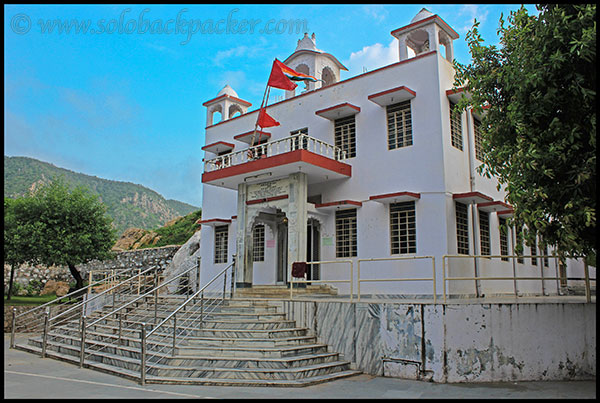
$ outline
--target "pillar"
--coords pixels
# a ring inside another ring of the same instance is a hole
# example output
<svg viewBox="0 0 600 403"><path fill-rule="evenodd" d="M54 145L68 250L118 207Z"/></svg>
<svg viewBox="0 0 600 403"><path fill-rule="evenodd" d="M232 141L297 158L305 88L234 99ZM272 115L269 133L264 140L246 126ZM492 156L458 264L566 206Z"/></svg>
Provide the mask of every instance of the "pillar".
<svg viewBox="0 0 600 403"><path fill-rule="evenodd" d="M302 262L306 260L307 246L307 220L308 216L307 207L307 175L301 172L290 174L288 215L287 216L288 220L288 279L291 279L291 268L293 262Z"/></svg>

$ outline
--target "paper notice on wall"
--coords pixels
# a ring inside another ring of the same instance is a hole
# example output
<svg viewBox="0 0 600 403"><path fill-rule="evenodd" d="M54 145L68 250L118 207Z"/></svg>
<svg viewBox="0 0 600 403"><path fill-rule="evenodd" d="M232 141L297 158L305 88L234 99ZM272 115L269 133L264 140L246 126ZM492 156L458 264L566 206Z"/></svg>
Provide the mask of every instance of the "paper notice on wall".
<svg viewBox="0 0 600 403"><path fill-rule="evenodd" d="M322 246L333 246L333 237L322 237Z"/></svg>
<svg viewBox="0 0 600 403"><path fill-rule="evenodd" d="M269 248L274 248L275 246L275 241L274 239L272 240L266 240L266 247Z"/></svg>

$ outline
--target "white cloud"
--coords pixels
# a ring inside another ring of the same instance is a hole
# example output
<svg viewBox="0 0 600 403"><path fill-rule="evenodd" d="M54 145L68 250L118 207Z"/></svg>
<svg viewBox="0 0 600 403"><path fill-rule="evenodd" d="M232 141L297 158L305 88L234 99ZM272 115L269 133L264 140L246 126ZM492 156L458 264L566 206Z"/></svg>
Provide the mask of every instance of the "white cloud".
<svg viewBox="0 0 600 403"><path fill-rule="evenodd" d="M249 49L247 46L242 45L226 50L222 50L218 51L212 61L218 66L223 66L223 61L224 61L232 57L240 57L244 56L248 53Z"/></svg>
<svg viewBox="0 0 600 403"><path fill-rule="evenodd" d="M362 9L363 13L369 16L378 22L382 22L388 16L388 12L384 8L384 6L380 5L370 5L366 6L363 6Z"/></svg>
<svg viewBox="0 0 600 403"><path fill-rule="evenodd" d="M467 20L463 22L465 25L457 28L457 33L464 34L471 29L475 19L483 25L486 21L490 10L485 10L479 5L472 4L468 4L461 7L458 12L458 17L467 17Z"/></svg>
<svg viewBox="0 0 600 403"><path fill-rule="evenodd" d="M349 60L345 63L349 70L349 75L354 76L363 73L365 68L368 72L369 71L394 63L399 61L399 52L397 39L392 39L392 41L386 46L379 43L364 47L359 51L351 53Z"/></svg>

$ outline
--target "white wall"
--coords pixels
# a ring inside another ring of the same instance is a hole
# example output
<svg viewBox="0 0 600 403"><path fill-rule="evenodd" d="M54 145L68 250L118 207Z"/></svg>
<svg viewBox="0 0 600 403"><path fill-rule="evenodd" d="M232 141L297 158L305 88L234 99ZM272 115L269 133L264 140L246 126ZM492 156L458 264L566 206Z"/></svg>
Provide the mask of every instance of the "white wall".
<svg viewBox="0 0 600 403"><path fill-rule="evenodd" d="M268 129L272 142L289 136L290 131L308 126L308 135L334 145L334 122L315 115L315 111L346 102L360 107L361 111L356 116L356 157L344 161L352 166L352 178L309 185L308 195L322 194L322 203L347 199L364 202L357 212L358 238L358 257L353 258L355 282L358 258L391 257L389 226L389 206L369 200L369 196L406 191L421 193L421 197L416 203L417 256L432 255L436 258L438 294L441 294L442 270L442 254L456 254L456 229L453 193L479 191L498 200L504 200L504 194L496 189L496 181L485 178L476 172L472 119L463 112L463 152L451 146L449 106L446 91L454 86L452 65L435 52L423 57L412 59L271 105L267 112L282 124ZM404 85L417 93L411 102L413 146L388 151L386 113L384 108L368 100L368 95ZM228 218L237 214L237 191L203 184L203 219ZM253 112L206 128L206 144L223 141L237 144L233 152L245 149L249 146L232 138L236 135L252 130L257 114ZM362 274L365 278L397 277L400 269L408 277L431 276L428 263L424 261L412 264L392 262L364 266ZM381 293L431 294L431 284L423 282L369 284L364 290ZM512 275L512 262L486 261L480 260L480 274ZM204 261L211 264L214 238L211 228L203 228L201 245ZM340 265L323 265L322 278L349 279L349 266ZM254 265L254 281L258 284L274 283L274 271L265 264ZM452 260L451 271L452 276L473 276L473 260ZM512 281L488 282L481 283L482 293L513 292ZM490 213L491 252L499 254L498 218L495 213ZM334 210L323 217L322 237L335 235ZM470 252L479 251L479 230L477 221L473 227L469 213ZM456 293L473 294L473 281L449 283L448 289ZM524 265L517 264L518 276L539 274L539 266L531 266L529 258ZM335 259L335 238L333 246L321 245L321 260ZM523 281L518 289L525 293L540 289L539 282ZM474 187L469 185L469 152L473 163ZM350 286L337 283L340 293L349 293ZM229 235L233 246L229 254L235 253L234 230ZM206 152L206 160L215 156Z"/></svg>

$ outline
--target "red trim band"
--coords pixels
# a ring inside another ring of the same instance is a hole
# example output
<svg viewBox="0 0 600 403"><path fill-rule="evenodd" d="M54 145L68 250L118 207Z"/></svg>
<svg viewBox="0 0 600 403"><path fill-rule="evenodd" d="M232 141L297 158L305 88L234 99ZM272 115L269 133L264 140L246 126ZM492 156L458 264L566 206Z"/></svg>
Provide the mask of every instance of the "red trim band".
<svg viewBox="0 0 600 403"><path fill-rule="evenodd" d="M246 201L246 205L260 204L261 203L279 200L288 199L290 195L285 195L275 196L267 198L263 198L259 199L251 200Z"/></svg>

